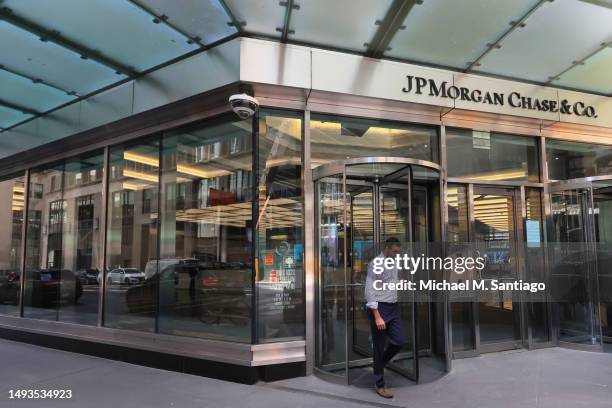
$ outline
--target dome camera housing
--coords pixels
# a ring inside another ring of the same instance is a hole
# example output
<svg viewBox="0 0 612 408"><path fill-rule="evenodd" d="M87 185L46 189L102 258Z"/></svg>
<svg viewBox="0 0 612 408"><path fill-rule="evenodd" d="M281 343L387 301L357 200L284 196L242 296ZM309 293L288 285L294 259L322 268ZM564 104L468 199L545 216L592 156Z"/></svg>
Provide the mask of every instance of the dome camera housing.
<svg viewBox="0 0 612 408"><path fill-rule="evenodd" d="M230 96L229 103L233 111L242 119L246 119L253 116L259 107L259 103L257 99L245 93L241 93Z"/></svg>

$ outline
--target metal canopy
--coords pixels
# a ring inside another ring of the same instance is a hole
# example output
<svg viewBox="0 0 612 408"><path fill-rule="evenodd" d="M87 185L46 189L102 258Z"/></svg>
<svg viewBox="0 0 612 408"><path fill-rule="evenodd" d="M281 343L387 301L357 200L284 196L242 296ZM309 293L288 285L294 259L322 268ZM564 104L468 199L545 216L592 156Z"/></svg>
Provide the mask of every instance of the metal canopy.
<svg viewBox="0 0 612 408"><path fill-rule="evenodd" d="M344 51L376 58L384 58L604 95L612 95L612 0L514 0L510 1L468 0L446 1L440 0L146 0L0 0L0 132L63 106L240 35Z"/></svg>

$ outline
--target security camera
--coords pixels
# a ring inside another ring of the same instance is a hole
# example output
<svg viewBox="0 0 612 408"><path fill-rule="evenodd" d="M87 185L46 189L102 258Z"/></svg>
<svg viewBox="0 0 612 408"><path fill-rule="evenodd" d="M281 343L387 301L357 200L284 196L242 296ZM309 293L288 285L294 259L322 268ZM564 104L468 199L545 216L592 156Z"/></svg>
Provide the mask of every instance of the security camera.
<svg viewBox="0 0 612 408"><path fill-rule="evenodd" d="M230 96L229 101L231 107L234 112L242 119L246 119L254 115L260 105L257 99L245 93L241 93Z"/></svg>

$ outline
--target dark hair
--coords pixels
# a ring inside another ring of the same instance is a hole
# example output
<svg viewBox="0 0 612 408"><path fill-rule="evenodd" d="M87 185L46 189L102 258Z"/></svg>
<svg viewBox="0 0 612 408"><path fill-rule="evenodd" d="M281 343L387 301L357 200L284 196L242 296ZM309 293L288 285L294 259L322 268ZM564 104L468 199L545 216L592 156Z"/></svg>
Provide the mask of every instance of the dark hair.
<svg viewBox="0 0 612 408"><path fill-rule="evenodd" d="M385 248L389 248L396 245L401 247L401 243L398 238L392 237L389 238L387 238L385 242Z"/></svg>

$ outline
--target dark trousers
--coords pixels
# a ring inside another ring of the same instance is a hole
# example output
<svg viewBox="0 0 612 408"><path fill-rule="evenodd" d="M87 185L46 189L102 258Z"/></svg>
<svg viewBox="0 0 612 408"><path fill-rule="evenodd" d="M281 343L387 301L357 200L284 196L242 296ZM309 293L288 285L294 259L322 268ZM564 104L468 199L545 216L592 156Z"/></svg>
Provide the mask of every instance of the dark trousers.
<svg viewBox="0 0 612 408"><path fill-rule="evenodd" d="M370 318L373 347L373 370L376 386L381 387L385 385L384 378L384 369L386 365L401 349L404 343L403 329L400 312L400 308L398 303L390 303L378 302L378 310L386 326L385 330L379 330L376 325L375 319L372 310L368 308L368 314ZM385 348L388 340L389 345Z"/></svg>

